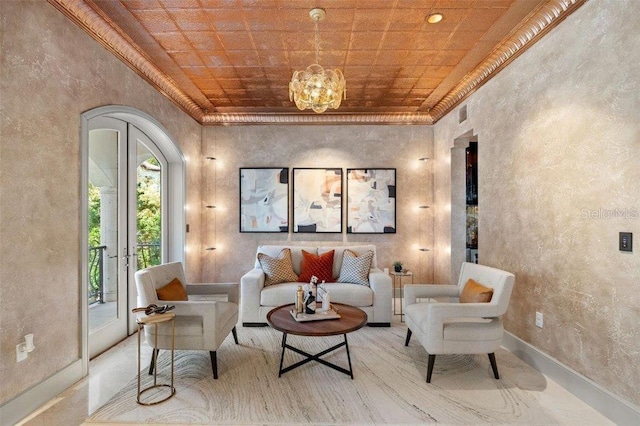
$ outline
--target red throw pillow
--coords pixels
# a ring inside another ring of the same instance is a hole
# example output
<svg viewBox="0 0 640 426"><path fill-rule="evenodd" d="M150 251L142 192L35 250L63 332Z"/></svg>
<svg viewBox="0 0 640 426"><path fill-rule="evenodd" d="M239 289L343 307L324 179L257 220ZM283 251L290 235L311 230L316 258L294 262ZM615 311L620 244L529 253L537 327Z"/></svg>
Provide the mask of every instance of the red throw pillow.
<svg viewBox="0 0 640 426"><path fill-rule="evenodd" d="M328 283L330 282L334 282L333 273L333 261L335 249L321 255L318 255L302 250L303 257L301 265L301 274L299 275L298 282L304 282L309 283L312 276L316 276L318 280L319 285L323 280Z"/></svg>

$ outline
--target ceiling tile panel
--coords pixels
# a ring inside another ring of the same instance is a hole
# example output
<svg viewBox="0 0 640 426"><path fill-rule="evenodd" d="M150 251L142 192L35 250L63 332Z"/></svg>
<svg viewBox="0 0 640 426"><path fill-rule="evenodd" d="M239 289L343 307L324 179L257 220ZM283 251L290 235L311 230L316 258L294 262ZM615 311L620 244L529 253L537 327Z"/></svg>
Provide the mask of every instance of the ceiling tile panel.
<svg viewBox="0 0 640 426"><path fill-rule="evenodd" d="M158 0L127 0L122 6L127 8L129 10L145 10L158 9L162 9L162 7Z"/></svg>
<svg viewBox="0 0 640 426"><path fill-rule="evenodd" d="M142 25L145 29L151 33L168 32L178 32L178 27L170 18L166 11L162 10L139 10L137 11L132 11L134 16Z"/></svg>
<svg viewBox="0 0 640 426"><path fill-rule="evenodd" d="M253 50L254 48L250 34L248 33L236 31L232 32L220 32L220 30L217 34L225 50Z"/></svg>
<svg viewBox="0 0 640 426"><path fill-rule="evenodd" d="M244 19L242 19L242 12L238 9L205 9L203 12L207 18L207 22L217 31L245 31L245 26Z"/></svg>
<svg viewBox="0 0 640 426"><path fill-rule="evenodd" d="M153 36L158 43L166 52L179 51L185 51L191 49L188 40L184 37L182 33L176 32L168 32L166 33L162 33L154 34Z"/></svg>
<svg viewBox="0 0 640 426"><path fill-rule="evenodd" d="M169 55L175 62L183 67L200 67L205 65L202 60L198 55L193 52L189 51L190 52L170 52Z"/></svg>
<svg viewBox="0 0 640 426"><path fill-rule="evenodd" d="M180 30L185 31L204 31L212 29L205 14L201 9L197 9L169 9L167 11L171 19L176 22Z"/></svg>
<svg viewBox="0 0 640 426"><path fill-rule="evenodd" d="M218 39L217 34L213 31L190 31L188 32L183 32L184 37L185 37L194 49L201 51L216 51L224 49L222 45Z"/></svg>

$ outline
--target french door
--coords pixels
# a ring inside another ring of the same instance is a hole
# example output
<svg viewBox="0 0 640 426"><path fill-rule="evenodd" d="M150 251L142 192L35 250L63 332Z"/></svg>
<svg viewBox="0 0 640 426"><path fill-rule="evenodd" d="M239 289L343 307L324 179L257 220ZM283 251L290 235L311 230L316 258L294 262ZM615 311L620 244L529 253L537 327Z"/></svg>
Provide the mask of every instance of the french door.
<svg viewBox="0 0 640 426"><path fill-rule="evenodd" d="M88 185L89 265L88 319L89 325L89 358L94 357L117 343L137 329L131 309L136 306L136 293L134 273L139 269L161 263L166 255L166 214L163 214L166 197L166 181L167 161L152 140L132 124L111 117L97 117L89 120L89 181Z"/></svg>

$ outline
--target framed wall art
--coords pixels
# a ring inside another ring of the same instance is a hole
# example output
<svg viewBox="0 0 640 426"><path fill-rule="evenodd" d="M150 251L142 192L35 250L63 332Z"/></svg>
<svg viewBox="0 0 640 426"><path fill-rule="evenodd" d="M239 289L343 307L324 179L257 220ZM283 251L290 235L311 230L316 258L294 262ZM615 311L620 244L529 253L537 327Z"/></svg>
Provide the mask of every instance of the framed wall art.
<svg viewBox="0 0 640 426"><path fill-rule="evenodd" d="M347 233L373 234L396 233L396 168L377 168L375 169L347 169Z"/></svg>
<svg viewBox="0 0 640 426"><path fill-rule="evenodd" d="M292 173L293 189L293 233L342 233L342 168L294 168Z"/></svg>
<svg viewBox="0 0 640 426"><path fill-rule="evenodd" d="M240 190L239 227L240 232L268 232L287 233L289 229L289 168L264 168L240 168Z"/></svg>

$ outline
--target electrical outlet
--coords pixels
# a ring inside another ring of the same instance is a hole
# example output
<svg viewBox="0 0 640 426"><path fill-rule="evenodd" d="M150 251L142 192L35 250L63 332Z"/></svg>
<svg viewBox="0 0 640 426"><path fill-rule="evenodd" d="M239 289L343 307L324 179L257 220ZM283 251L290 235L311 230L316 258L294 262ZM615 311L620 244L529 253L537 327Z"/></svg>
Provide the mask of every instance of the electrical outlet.
<svg viewBox="0 0 640 426"><path fill-rule="evenodd" d="M543 313L539 312L536 312L535 323L536 326L540 328L543 328Z"/></svg>
<svg viewBox="0 0 640 426"><path fill-rule="evenodd" d="M20 362L25 360L28 356L27 352L23 350L24 346L24 343L19 343L21 344L16 345L16 362Z"/></svg>

